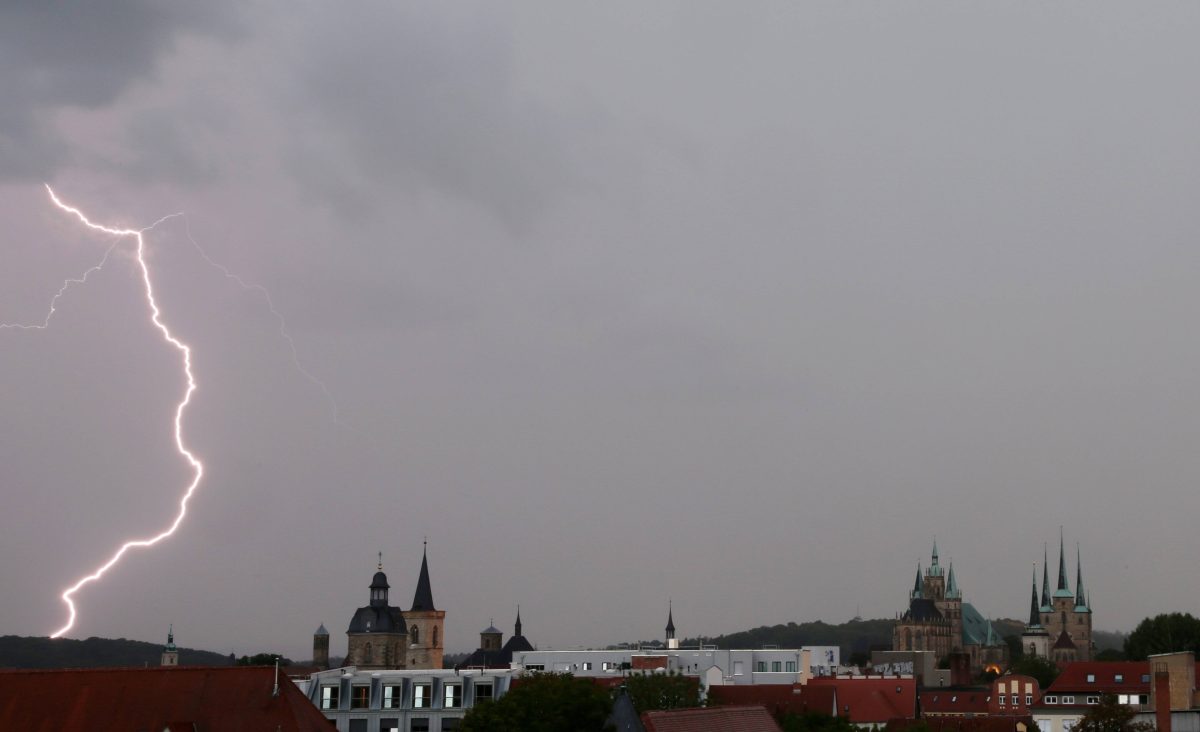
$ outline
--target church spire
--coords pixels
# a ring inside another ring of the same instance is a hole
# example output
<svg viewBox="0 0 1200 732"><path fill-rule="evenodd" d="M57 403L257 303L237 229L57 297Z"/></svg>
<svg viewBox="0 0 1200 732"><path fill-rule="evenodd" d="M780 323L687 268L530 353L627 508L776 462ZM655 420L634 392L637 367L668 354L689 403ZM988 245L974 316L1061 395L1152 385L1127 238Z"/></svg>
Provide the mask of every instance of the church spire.
<svg viewBox="0 0 1200 732"><path fill-rule="evenodd" d="M436 610L432 598L431 586L427 561L427 540L423 545L423 554L421 567L417 586L411 611L429 611Z"/></svg>
<svg viewBox="0 0 1200 732"><path fill-rule="evenodd" d="M1058 586L1054 597L1073 597L1073 593L1070 590L1067 577L1065 559L1065 546L1062 533L1062 528L1060 525L1060 556L1058 582Z"/></svg>
<svg viewBox="0 0 1200 732"><path fill-rule="evenodd" d="M911 599L918 599L922 597L922 581L921 565L919 560L916 573L916 577L913 589L911 593Z"/></svg>
<svg viewBox="0 0 1200 732"><path fill-rule="evenodd" d="M1028 625L1029 628L1040 627L1040 607L1038 601L1036 567L1036 563L1034 563L1031 593L1031 604Z"/></svg>
<svg viewBox="0 0 1200 732"><path fill-rule="evenodd" d="M1041 606L1045 611L1049 611L1051 607L1048 579L1048 546L1044 541L1043 580L1041 598Z"/></svg>
<svg viewBox="0 0 1200 732"><path fill-rule="evenodd" d="M948 575L946 597L952 599L961 597L961 593L957 586L955 578L952 558L949 565Z"/></svg>
<svg viewBox="0 0 1200 732"><path fill-rule="evenodd" d="M1082 579L1080 547L1077 541L1077 568L1076 605L1080 607L1087 607L1086 596Z"/></svg>
<svg viewBox="0 0 1200 732"><path fill-rule="evenodd" d="M517 609L517 613L515 622L514 627L514 637L522 637L522 623L520 613L520 608L518 603Z"/></svg>

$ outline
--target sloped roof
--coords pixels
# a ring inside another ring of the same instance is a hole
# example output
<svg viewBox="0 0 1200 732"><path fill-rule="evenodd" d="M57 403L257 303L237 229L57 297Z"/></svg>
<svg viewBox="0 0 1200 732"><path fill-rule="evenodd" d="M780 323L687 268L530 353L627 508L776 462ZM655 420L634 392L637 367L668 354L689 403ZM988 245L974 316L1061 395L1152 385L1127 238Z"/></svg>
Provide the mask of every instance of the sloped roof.
<svg viewBox="0 0 1200 732"><path fill-rule="evenodd" d="M916 597L910 600L910 606L908 612L905 613L904 618L906 620L925 621L930 620L942 620L943 616L936 606L933 600Z"/></svg>
<svg viewBox="0 0 1200 732"><path fill-rule="evenodd" d="M975 717L971 718L955 717L939 717L923 718L922 720L932 732L1015 732L1018 723L1024 723L1027 729L1033 729L1032 716ZM912 726L912 720L889 720L884 732L901 732Z"/></svg>
<svg viewBox="0 0 1200 732"><path fill-rule="evenodd" d="M416 611L432 611L436 609L432 599L431 584L429 574L427 559L427 554L423 553L422 560L418 582L411 610Z"/></svg>
<svg viewBox="0 0 1200 732"><path fill-rule="evenodd" d="M518 652L525 652L535 650L531 643L522 635L514 635L507 640L501 649L508 654L510 660L513 653Z"/></svg>
<svg viewBox="0 0 1200 732"><path fill-rule="evenodd" d="M642 714L641 719L647 732L710 732L715 729L730 732L781 732L779 726L767 711L762 706L740 706L738 707L716 707L650 711Z"/></svg>
<svg viewBox="0 0 1200 732"><path fill-rule="evenodd" d="M1088 661L1067 663L1058 676L1044 694L1078 693L1150 693L1151 681L1142 682L1142 677L1151 673L1149 661L1114 661L1110 662ZM1118 675L1122 677L1122 681L1118 683L1116 679ZM1093 677L1094 681L1088 682L1089 674Z"/></svg>
<svg viewBox="0 0 1200 732"><path fill-rule="evenodd" d="M836 701L839 716L846 716L856 724L872 723L883 724L894 718L915 718L918 686L913 678L879 677L855 678L819 677L810 680L808 687L833 686L836 690Z"/></svg>
<svg viewBox="0 0 1200 732"><path fill-rule="evenodd" d="M990 689L954 689L944 688L920 692L919 698L922 715L947 715L970 714L986 715L989 709Z"/></svg>
<svg viewBox="0 0 1200 732"><path fill-rule="evenodd" d="M357 609L346 632L351 633L407 633L407 626L403 615L398 607L390 606L367 606Z"/></svg>
<svg viewBox="0 0 1200 732"><path fill-rule="evenodd" d="M962 645L987 645L990 623L972 604L963 602L961 609L962 629Z"/></svg>
<svg viewBox="0 0 1200 732"><path fill-rule="evenodd" d="M709 706L724 705L761 705L776 717L786 713L803 714L807 712L817 712L830 715L835 713L836 692L833 686L821 686L793 684L750 684L742 685L711 686L708 690Z"/></svg>
<svg viewBox="0 0 1200 732"><path fill-rule="evenodd" d="M268 729L283 732L332 732L336 729L282 672L278 675L279 696L272 695L276 675L273 667L172 667L168 668L32 670L0 672L0 729L28 732L80 732L96 730L194 730L198 732L247 732Z"/></svg>

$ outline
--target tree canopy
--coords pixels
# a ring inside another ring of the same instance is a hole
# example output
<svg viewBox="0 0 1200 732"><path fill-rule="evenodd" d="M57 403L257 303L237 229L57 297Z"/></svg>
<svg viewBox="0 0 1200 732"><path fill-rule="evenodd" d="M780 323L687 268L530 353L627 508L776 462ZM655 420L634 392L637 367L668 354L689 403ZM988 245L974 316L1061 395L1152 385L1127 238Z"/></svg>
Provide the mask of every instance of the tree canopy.
<svg viewBox="0 0 1200 732"><path fill-rule="evenodd" d="M1012 673L1030 676L1036 679L1041 689L1045 691L1059 674L1058 666L1048 659L1032 656L1025 656L1014 662L1010 668Z"/></svg>
<svg viewBox="0 0 1200 732"><path fill-rule="evenodd" d="M690 707L696 707L701 705L698 679L673 672L668 674L660 673L639 673L630 675L625 682L628 694L638 713L654 710L663 710Z"/></svg>
<svg viewBox="0 0 1200 732"><path fill-rule="evenodd" d="M1150 723L1132 721L1137 711L1128 705L1120 704L1116 696L1112 694L1103 694L1098 705L1092 706L1073 728L1074 732L1150 732L1156 728Z"/></svg>
<svg viewBox="0 0 1200 732"><path fill-rule="evenodd" d="M601 732L611 711L612 701L609 693L587 679L576 678L571 674L535 673L521 679L504 695L495 701L479 703L470 709L464 717L461 729L466 732Z"/></svg>
<svg viewBox="0 0 1200 732"><path fill-rule="evenodd" d="M1150 654L1192 651L1200 655L1200 620L1189 614L1175 612L1144 619L1125 640L1125 655L1131 660L1144 660Z"/></svg>

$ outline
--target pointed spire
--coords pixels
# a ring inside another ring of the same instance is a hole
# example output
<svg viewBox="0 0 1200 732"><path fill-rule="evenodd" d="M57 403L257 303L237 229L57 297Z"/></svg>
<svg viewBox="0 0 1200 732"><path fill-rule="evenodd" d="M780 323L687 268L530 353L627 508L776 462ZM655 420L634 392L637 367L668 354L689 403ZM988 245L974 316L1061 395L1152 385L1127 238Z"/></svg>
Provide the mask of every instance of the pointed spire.
<svg viewBox="0 0 1200 732"><path fill-rule="evenodd" d="M910 596L914 599L922 598L922 575L920 562L919 560L916 573L916 577L913 589Z"/></svg>
<svg viewBox="0 0 1200 732"><path fill-rule="evenodd" d="M176 649L173 637L173 624L169 624L168 636L166 650L170 651L174 651Z"/></svg>
<svg viewBox="0 0 1200 732"><path fill-rule="evenodd" d="M1043 584L1041 598L1041 607L1048 610L1051 606L1048 579L1048 546L1044 541Z"/></svg>
<svg viewBox="0 0 1200 732"><path fill-rule="evenodd" d="M668 640L674 638L675 628L673 621L673 605L671 600L669 598L669 610L668 619L666 627L666 636Z"/></svg>
<svg viewBox="0 0 1200 732"><path fill-rule="evenodd" d="M517 607L517 611L516 620L514 626L514 637L518 637L522 636L522 623L520 613L520 607L518 603Z"/></svg>
<svg viewBox="0 0 1200 732"><path fill-rule="evenodd" d="M938 559L939 558L937 545L936 536L934 536L932 552L932 562L931 567L938 567Z"/></svg>
<svg viewBox="0 0 1200 732"><path fill-rule="evenodd" d="M423 557L417 586L411 611L425 611L436 610L433 602L427 560L427 539L423 544Z"/></svg>
<svg viewBox="0 0 1200 732"><path fill-rule="evenodd" d="M1082 579L1081 559L1079 543L1077 541L1077 567L1076 606L1087 607L1086 596Z"/></svg>
<svg viewBox="0 0 1200 732"><path fill-rule="evenodd" d="M1036 561L1033 566L1033 572L1031 592L1031 603L1028 627L1033 628L1040 627L1040 607L1038 601L1037 585L1036 566Z"/></svg>
<svg viewBox="0 0 1200 732"><path fill-rule="evenodd" d="M949 598L958 598L962 596L958 589L955 578L952 558L949 564L946 597Z"/></svg>
<svg viewBox="0 0 1200 732"><path fill-rule="evenodd" d="M377 571L382 571L382 551L378 552L378 558Z"/></svg>
<svg viewBox="0 0 1200 732"><path fill-rule="evenodd" d="M1058 586L1054 597L1070 597L1074 595L1070 591L1067 577L1065 559L1065 547L1062 532L1062 528L1060 525L1060 558L1059 567Z"/></svg>

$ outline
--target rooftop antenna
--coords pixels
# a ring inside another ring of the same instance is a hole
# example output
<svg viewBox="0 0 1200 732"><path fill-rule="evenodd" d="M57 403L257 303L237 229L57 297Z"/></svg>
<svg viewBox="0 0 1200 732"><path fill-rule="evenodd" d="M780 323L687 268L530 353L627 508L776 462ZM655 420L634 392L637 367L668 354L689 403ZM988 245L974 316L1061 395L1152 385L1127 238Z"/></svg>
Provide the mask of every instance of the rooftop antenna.
<svg viewBox="0 0 1200 732"><path fill-rule="evenodd" d="M272 693L272 697L279 697L279 657L276 655L274 669L274 685Z"/></svg>

